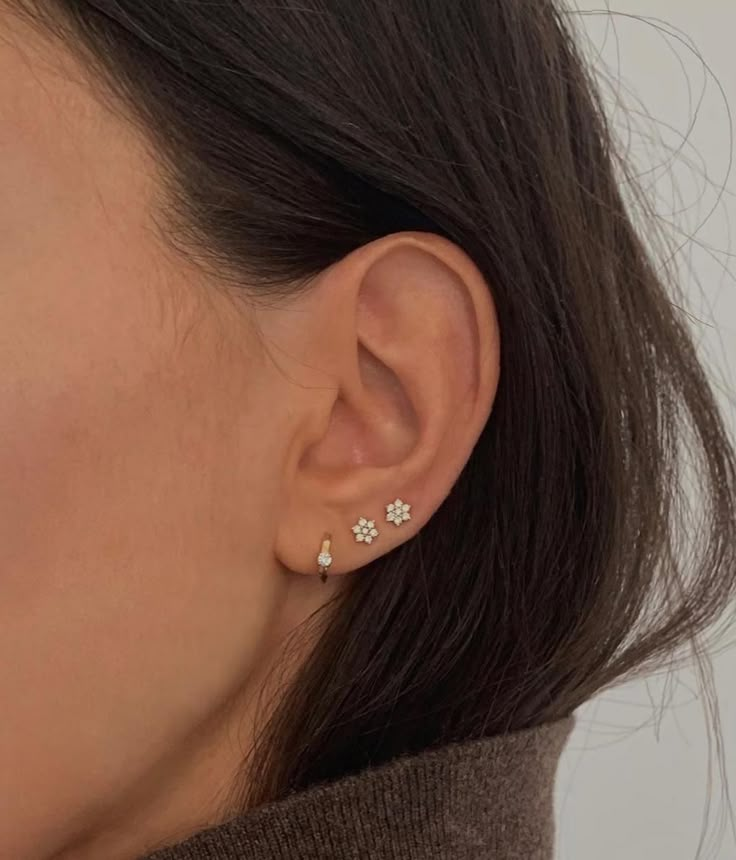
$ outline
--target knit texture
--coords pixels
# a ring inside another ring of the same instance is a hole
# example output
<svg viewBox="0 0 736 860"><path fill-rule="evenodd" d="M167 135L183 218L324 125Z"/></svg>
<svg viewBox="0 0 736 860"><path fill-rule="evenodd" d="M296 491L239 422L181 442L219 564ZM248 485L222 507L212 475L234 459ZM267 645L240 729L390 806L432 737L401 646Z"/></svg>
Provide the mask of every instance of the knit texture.
<svg viewBox="0 0 736 860"><path fill-rule="evenodd" d="M559 758L575 721L571 718L525 731L444 746L412 756L406 756L334 781L320 784L252 810L224 824L201 831L179 844L156 851L140 860L301 860L394 860L428 860L432 858L466 860L550 860L554 851L553 787Z"/></svg>

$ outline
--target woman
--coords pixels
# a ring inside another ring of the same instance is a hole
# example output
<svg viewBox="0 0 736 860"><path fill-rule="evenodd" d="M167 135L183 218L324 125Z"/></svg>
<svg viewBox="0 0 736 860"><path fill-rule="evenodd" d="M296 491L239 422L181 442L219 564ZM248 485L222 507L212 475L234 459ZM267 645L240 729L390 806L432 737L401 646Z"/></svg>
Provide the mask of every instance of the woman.
<svg viewBox="0 0 736 860"><path fill-rule="evenodd" d="M2 369L0 599L0 859L263 858L548 858L552 851L552 789L557 761L580 703L696 636L734 596L735 459L683 317L633 226L619 190L624 173L565 16L549 0L285 0L281 2L2 0L0 15L0 340ZM693 498L699 501L697 530L684 515Z"/></svg>

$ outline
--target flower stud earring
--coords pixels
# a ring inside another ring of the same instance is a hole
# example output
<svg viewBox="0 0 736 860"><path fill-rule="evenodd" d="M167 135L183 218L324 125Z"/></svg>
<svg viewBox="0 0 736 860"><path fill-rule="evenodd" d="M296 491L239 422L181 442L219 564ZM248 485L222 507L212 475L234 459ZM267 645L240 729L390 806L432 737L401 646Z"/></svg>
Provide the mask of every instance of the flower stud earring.
<svg viewBox="0 0 736 860"><path fill-rule="evenodd" d="M375 521L361 517L356 525L351 528L356 542L363 542L370 545L374 539L378 537L379 533L375 526Z"/></svg>
<svg viewBox="0 0 736 860"><path fill-rule="evenodd" d="M322 544L320 553L317 557L317 562L319 569L320 577L323 583L327 581L327 571L333 560L330 550L331 550L331 534L325 534Z"/></svg>
<svg viewBox="0 0 736 860"><path fill-rule="evenodd" d="M411 505L404 502L398 497L394 502L390 503L386 507L386 522L393 522L396 527L411 519Z"/></svg>

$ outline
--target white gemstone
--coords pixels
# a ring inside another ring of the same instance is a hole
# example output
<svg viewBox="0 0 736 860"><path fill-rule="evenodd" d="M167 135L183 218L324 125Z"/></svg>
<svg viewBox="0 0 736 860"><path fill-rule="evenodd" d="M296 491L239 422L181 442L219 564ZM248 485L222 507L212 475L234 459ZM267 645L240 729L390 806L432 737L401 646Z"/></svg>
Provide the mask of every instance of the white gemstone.
<svg viewBox="0 0 736 860"><path fill-rule="evenodd" d="M367 522L366 519L361 517L358 522L359 525L361 526L365 526Z"/></svg>
<svg viewBox="0 0 736 860"><path fill-rule="evenodd" d="M374 528L370 530L370 536L374 537L378 536L378 531Z"/></svg>
<svg viewBox="0 0 736 860"><path fill-rule="evenodd" d="M365 542L369 544L372 543L373 539L373 537L369 534L364 537Z"/></svg>
<svg viewBox="0 0 736 860"><path fill-rule="evenodd" d="M361 527L358 525L356 525L352 527L352 529L353 533L357 534L361 532Z"/></svg>
<svg viewBox="0 0 736 860"><path fill-rule="evenodd" d="M375 524L375 521L371 520L366 523L368 529L370 529L374 528Z"/></svg>
<svg viewBox="0 0 736 860"><path fill-rule="evenodd" d="M391 512L394 510L395 506L393 503L391 503L386 506L386 508L387 512Z"/></svg>
<svg viewBox="0 0 736 860"><path fill-rule="evenodd" d="M328 553L320 553L317 560L319 565L326 568L330 566L332 562L332 556Z"/></svg>
<svg viewBox="0 0 736 860"><path fill-rule="evenodd" d="M362 532L357 534L355 538L357 542L362 542L365 540L365 536Z"/></svg>

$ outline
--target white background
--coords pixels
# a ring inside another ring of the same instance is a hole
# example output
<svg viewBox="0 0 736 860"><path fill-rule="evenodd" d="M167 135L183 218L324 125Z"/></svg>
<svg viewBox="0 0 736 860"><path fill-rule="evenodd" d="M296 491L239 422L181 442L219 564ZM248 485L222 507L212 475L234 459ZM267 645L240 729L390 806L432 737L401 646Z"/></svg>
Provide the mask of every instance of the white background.
<svg viewBox="0 0 736 860"><path fill-rule="evenodd" d="M656 195L658 213L671 224L670 233L682 243L692 235L676 258L704 358L712 370L730 426L736 437L736 207L736 167L728 173L736 118L736 0L614 0L594 6L592 0L578 0L577 9L612 13L583 18L593 54L600 53L612 82L606 100L622 133L630 123L628 147L650 191ZM613 689L578 712L578 724L562 760L557 786L558 860L692 860L699 858L736 859L734 828L736 792L736 648L724 646L714 659L714 681L719 700L726 782L719 773L719 755L708 735L705 705L696 674L686 669ZM631 106L651 116L625 115L614 108L614 92ZM722 794L730 779L733 802Z"/></svg>

